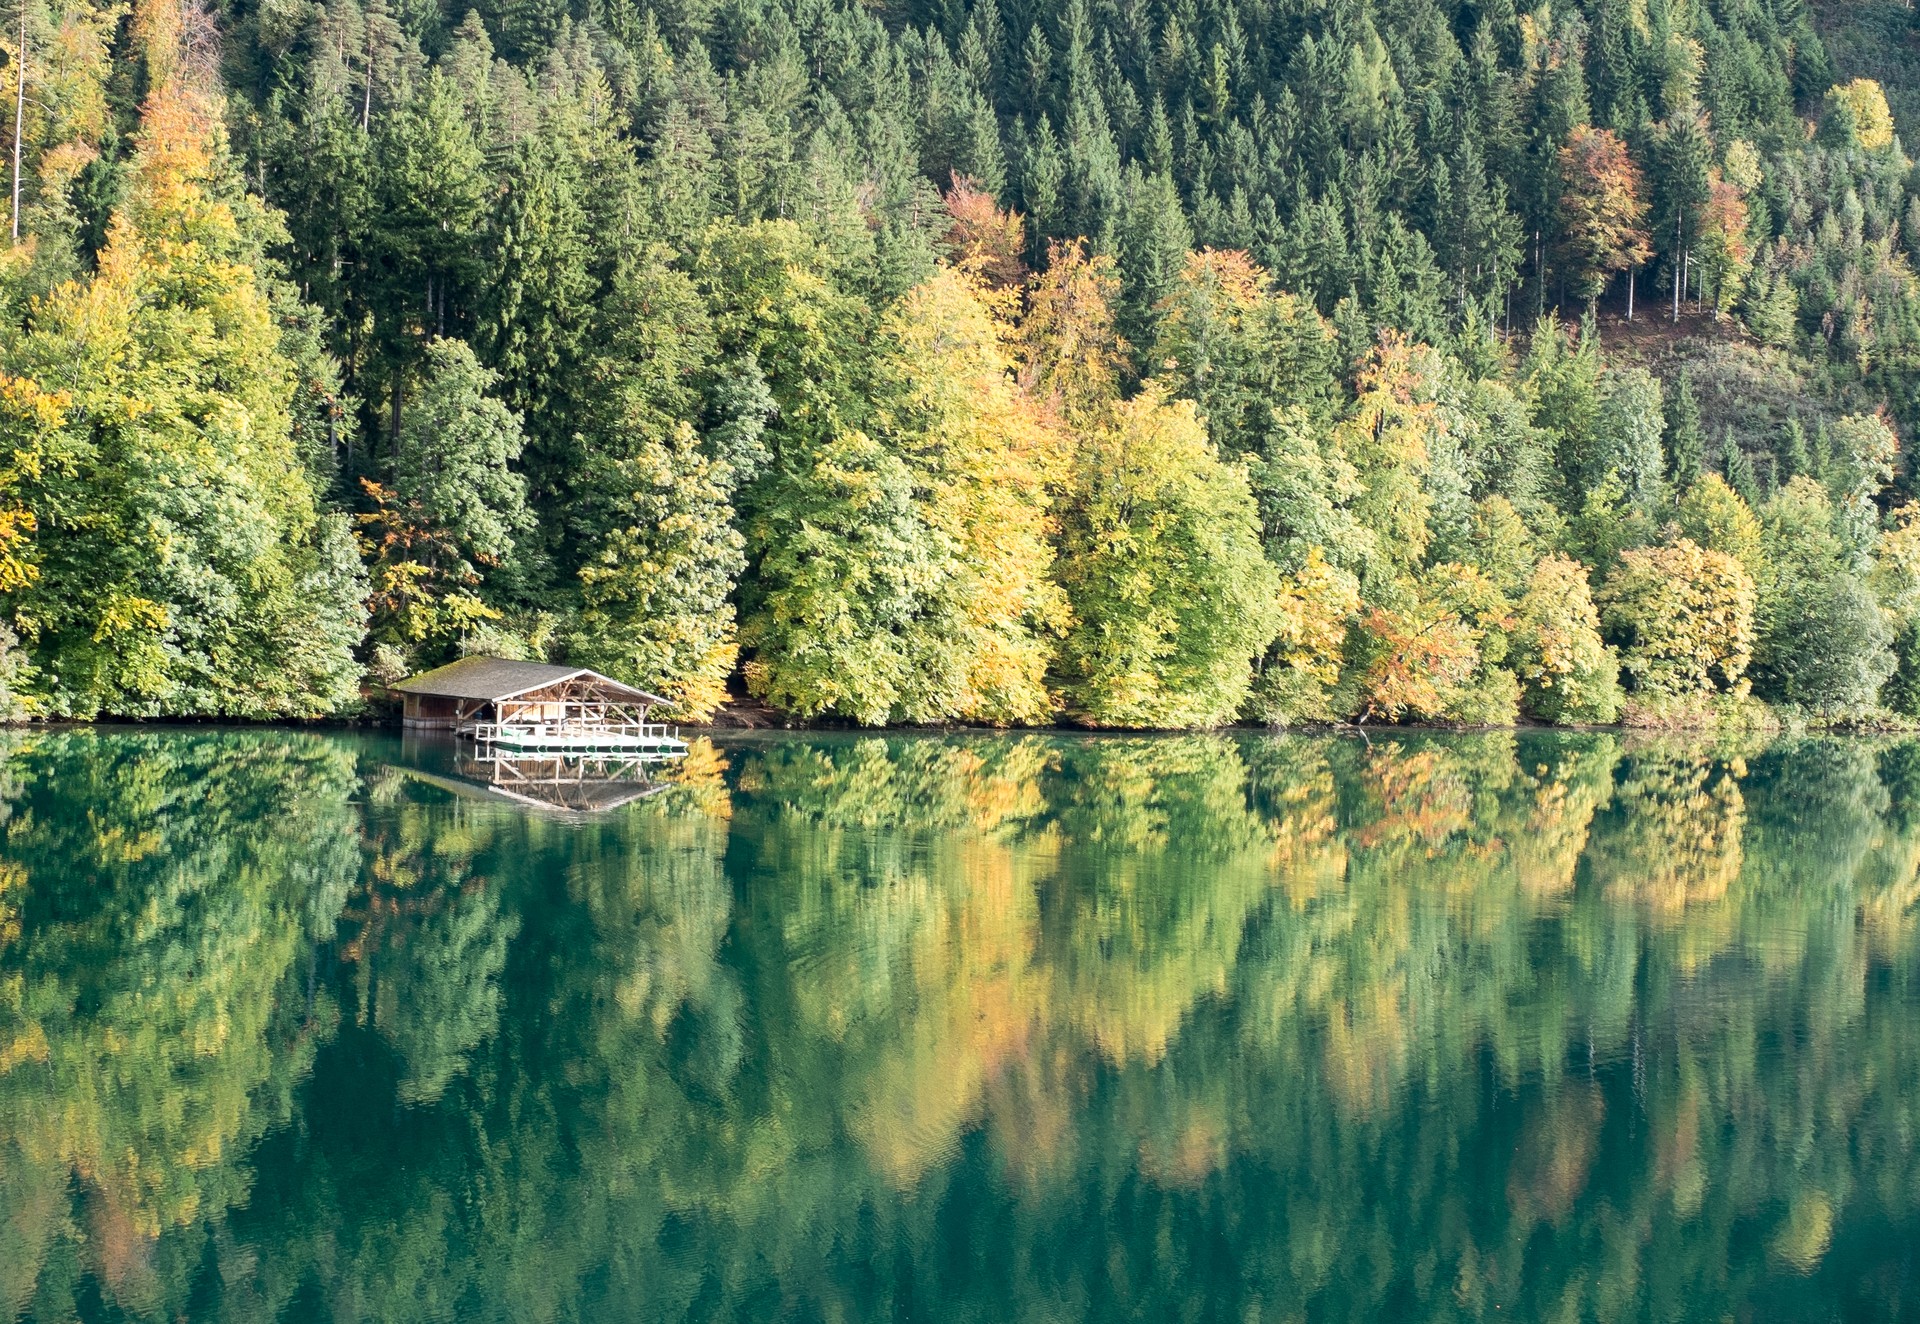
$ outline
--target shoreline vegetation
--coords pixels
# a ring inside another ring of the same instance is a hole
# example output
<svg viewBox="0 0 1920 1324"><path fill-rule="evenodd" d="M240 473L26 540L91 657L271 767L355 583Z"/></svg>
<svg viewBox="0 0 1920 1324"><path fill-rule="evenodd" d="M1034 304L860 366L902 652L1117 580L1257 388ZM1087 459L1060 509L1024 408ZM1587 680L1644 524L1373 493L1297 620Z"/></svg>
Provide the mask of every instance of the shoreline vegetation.
<svg viewBox="0 0 1920 1324"><path fill-rule="evenodd" d="M461 0L25 0L0 79L12 139L11 240L0 252L0 719L306 720L372 714L383 685L466 653L572 662L668 697L689 726L737 704L799 726L1162 729L1574 726L1903 728L1920 717L1920 483L1906 443L1920 431L1920 181L1900 137L1916 130L1920 29L1901 6L1582 1L1551 5L1343 0L1312 10L1257 0L694 0Z"/></svg>

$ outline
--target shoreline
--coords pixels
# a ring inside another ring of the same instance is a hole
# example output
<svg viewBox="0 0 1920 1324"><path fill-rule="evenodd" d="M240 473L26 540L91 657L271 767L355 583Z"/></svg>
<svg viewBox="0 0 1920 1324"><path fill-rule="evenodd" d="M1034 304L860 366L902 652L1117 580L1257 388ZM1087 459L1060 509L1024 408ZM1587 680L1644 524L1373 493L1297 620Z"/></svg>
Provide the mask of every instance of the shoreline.
<svg viewBox="0 0 1920 1324"><path fill-rule="evenodd" d="M961 737L1027 735L1143 738L1201 735L1299 735L1391 738L1399 734L1460 735L1501 733L1778 735L1811 732L1834 735L1896 735L1920 733L1920 722L1883 713L1884 720L1842 719L1829 722L1766 707L1755 720L1729 719L1687 722L1560 725L1527 722L1485 725L1331 722L1278 726L1237 723L1211 727L1098 727L1069 723L1017 726L955 725L912 725L863 726L840 722L755 723L722 721L667 723L685 735L707 737L819 735ZM69 729L224 727L403 734L399 717L246 718L214 714L173 714L159 717L31 718L0 721L0 732ZM450 734L415 731L414 735L453 738Z"/></svg>

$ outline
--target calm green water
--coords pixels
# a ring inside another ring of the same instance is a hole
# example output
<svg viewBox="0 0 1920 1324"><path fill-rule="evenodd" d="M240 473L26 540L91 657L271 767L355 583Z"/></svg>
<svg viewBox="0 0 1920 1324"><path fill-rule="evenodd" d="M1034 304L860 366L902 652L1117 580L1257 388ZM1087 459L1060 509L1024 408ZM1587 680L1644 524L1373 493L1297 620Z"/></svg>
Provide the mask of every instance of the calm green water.
<svg viewBox="0 0 1920 1324"><path fill-rule="evenodd" d="M464 787L450 749L370 737L200 730L0 735L0 1314L36 1320L1751 1320L1920 1319L1920 744L1820 738L1740 746L1611 737L767 739L700 747L668 788L601 814L557 816Z"/></svg>

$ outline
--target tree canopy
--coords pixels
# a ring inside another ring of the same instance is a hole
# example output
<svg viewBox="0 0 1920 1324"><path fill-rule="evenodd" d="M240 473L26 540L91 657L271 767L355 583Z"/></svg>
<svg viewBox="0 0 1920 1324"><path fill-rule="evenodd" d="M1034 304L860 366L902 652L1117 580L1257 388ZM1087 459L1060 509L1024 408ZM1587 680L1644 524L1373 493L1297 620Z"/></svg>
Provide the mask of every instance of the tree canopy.
<svg viewBox="0 0 1920 1324"><path fill-rule="evenodd" d="M1867 720L1919 686L1896 569L1914 474L1899 446L1920 424L1920 185L1902 144L1905 87L1861 55L1864 14L1586 0L1558 12L1351 0L1313 14L1222 0L847 3L405 5L329 0L294 10L143 0L121 39L115 10L64 0L23 14L26 56L0 71L19 113L18 229L0 271L0 708L16 715L315 715L352 709L368 683L477 651L582 662L667 695L691 719L750 696L800 720L1140 725L1327 720L1595 720L1638 692L1702 670L1651 641L1653 603L1726 594L1715 556L1731 556L1755 587L1752 693L1825 721ZM1812 518L1815 485L1838 550L1815 568L1779 540ZM1751 539L1727 497L1774 534Z"/></svg>

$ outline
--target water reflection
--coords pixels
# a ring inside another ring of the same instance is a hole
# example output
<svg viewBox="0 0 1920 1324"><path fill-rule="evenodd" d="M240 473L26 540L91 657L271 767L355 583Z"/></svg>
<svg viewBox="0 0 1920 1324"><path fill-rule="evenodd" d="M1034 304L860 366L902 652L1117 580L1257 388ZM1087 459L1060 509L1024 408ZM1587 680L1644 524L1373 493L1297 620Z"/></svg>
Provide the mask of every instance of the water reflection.
<svg viewBox="0 0 1920 1324"><path fill-rule="evenodd" d="M592 815L528 812L459 783L479 771L386 739L205 730L10 734L0 766L0 1311L17 1318L329 1319L1428 1318L1916 1318L1920 1105L1920 742L1812 739L1714 745L1608 734L1135 739L825 737L701 743L638 801Z"/></svg>

